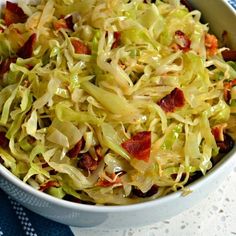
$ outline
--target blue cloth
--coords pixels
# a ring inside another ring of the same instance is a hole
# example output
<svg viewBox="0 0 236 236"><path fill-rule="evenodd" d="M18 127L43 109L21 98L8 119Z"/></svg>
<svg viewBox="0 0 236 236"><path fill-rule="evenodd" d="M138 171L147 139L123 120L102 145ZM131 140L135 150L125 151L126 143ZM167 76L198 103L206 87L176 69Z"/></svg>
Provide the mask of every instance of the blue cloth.
<svg viewBox="0 0 236 236"><path fill-rule="evenodd" d="M228 0L228 1L236 10L236 0Z"/></svg>
<svg viewBox="0 0 236 236"><path fill-rule="evenodd" d="M34 213L28 210L23 207L18 203L13 200L3 192L0 189L0 236L26 236L24 235L33 236L73 236L73 234L69 227L49 220ZM236 0L229 0L229 2L236 10Z"/></svg>
<svg viewBox="0 0 236 236"><path fill-rule="evenodd" d="M13 200L8 196L0 189L0 236L26 236L24 235L33 236L73 236L72 232L68 226L57 223L40 216L28 210Z"/></svg>

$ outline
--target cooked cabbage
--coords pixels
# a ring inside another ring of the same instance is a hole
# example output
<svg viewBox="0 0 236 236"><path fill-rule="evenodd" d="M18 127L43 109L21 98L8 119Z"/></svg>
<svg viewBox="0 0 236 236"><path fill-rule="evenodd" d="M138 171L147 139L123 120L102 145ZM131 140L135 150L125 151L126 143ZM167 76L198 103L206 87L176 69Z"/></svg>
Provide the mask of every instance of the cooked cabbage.
<svg viewBox="0 0 236 236"><path fill-rule="evenodd" d="M157 198L179 189L186 189L186 185L199 173L205 174L214 164L214 157L218 155L222 144L235 128L236 98L235 62L225 63L215 37L209 34L209 26L200 22L201 13L196 10L191 12L177 0L166 1L120 0L49 0L42 0L36 5L30 5L23 0L13 6L22 9L28 19L6 15L0 22L0 162L15 175L35 188L57 197L83 203L98 204L131 204ZM222 140L211 130L217 126L221 135ZM218 127L224 127L227 122L228 129Z"/></svg>

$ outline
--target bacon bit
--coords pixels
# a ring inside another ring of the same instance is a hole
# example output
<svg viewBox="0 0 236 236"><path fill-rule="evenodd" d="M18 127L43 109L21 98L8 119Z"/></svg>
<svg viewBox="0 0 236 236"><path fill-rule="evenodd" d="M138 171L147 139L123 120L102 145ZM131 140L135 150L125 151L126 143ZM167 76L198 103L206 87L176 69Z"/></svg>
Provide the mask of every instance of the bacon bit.
<svg viewBox="0 0 236 236"><path fill-rule="evenodd" d="M65 19L60 19L58 20L54 22L53 21L53 26L55 30L58 30L63 28L64 29L68 29L68 26Z"/></svg>
<svg viewBox="0 0 236 236"><path fill-rule="evenodd" d="M207 50L207 54L208 56L212 56L216 54L217 52L218 45L218 41L216 37L214 35L210 34L207 33L205 36L205 45Z"/></svg>
<svg viewBox="0 0 236 236"><path fill-rule="evenodd" d="M98 161L101 161L103 158L102 153L102 149L100 145L97 145L93 148L95 149L95 153L98 159Z"/></svg>
<svg viewBox="0 0 236 236"><path fill-rule="evenodd" d="M132 188L132 193L136 196L142 198L150 197L157 193L158 191L158 187L157 185L153 185L148 191L144 193L139 189L135 187Z"/></svg>
<svg viewBox="0 0 236 236"><path fill-rule="evenodd" d="M106 178L100 178L97 183L96 186L104 187L108 187L112 186L116 184L121 184L121 180L119 176L119 174L114 174L116 173L108 174L108 173L105 175L109 178L104 179Z"/></svg>
<svg viewBox="0 0 236 236"><path fill-rule="evenodd" d="M176 108L180 108L184 106L185 102L184 94L183 91L178 88L175 88L171 93L167 95L158 102L158 105L166 112L174 112Z"/></svg>
<svg viewBox="0 0 236 236"><path fill-rule="evenodd" d="M234 147L234 143L235 143L232 137L229 135L225 133L224 134L224 141L221 141L217 142L217 146L219 147L219 152L222 153L227 153Z"/></svg>
<svg viewBox="0 0 236 236"><path fill-rule="evenodd" d="M175 42L176 42L179 49L185 52L188 52L190 50L191 42L191 41L187 35L185 35L185 33L179 30L178 29L175 33Z"/></svg>
<svg viewBox="0 0 236 236"><path fill-rule="evenodd" d="M85 44L78 40L74 39L72 39L71 42L74 48L75 52L76 53L80 54L84 54L91 55L91 51Z"/></svg>
<svg viewBox="0 0 236 236"><path fill-rule="evenodd" d="M85 144L85 142L83 138L81 138L81 140L76 144L75 145L72 149L67 152L67 156L71 158L74 158L78 156L80 152L83 148Z"/></svg>
<svg viewBox="0 0 236 236"><path fill-rule="evenodd" d="M226 61L236 61L236 50L224 50L222 53L223 59Z"/></svg>
<svg viewBox="0 0 236 236"><path fill-rule="evenodd" d="M4 149L6 149L7 148L9 144L9 140L7 139L5 135L6 135L6 133L2 131L0 133L0 147Z"/></svg>
<svg viewBox="0 0 236 236"><path fill-rule="evenodd" d="M180 0L181 4L185 6L189 11L193 11L193 8L190 3L186 0Z"/></svg>
<svg viewBox="0 0 236 236"><path fill-rule="evenodd" d="M28 136L27 139L28 143L32 145L33 144L37 141L36 140L34 137L30 136Z"/></svg>
<svg viewBox="0 0 236 236"><path fill-rule="evenodd" d="M60 184L56 181L48 181L48 182L41 184L39 190L40 191L44 192L46 190L51 187L60 187Z"/></svg>
<svg viewBox="0 0 236 236"><path fill-rule="evenodd" d="M66 23L68 28L73 31L74 31L74 27L73 18L71 14L69 17L65 18Z"/></svg>
<svg viewBox="0 0 236 236"><path fill-rule="evenodd" d="M42 166L42 168L46 168L49 167L48 163L43 163Z"/></svg>
<svg viewBox="0 0 236 236"><path fill-rule="evenodd" d="M1 26L0 29L0 33L4 32L4 30Z"/></svg>
<svg viewBox="0 0 236 236"><path fill-rule="evenodd" d="M53 25L56 31L57 30L58 30L62 28L67 29L69 29L73 31L74 30L73 28L74 26L73 19L72 15L66 18L62 18L58 20L56 20L53 24Z"/></svg>
<svg viewBox="0 0 236 236"><path fill-rule="evenodd" d="M0 76L4 74L9 71L10 67L10 66L11 63L15 63L16 62L16 58L8 58L4 60L0 63Z"/></svg>
<svg viewBox="0 0 236 236"><path fill-rule="evenodd" d="M133 157L139 160L144 160L142 161L149 162L151 143L151 132L149 131L144 131L136 134L129 139L122 143L121 146Z"/></svg>
<svg viewBox="0 0 236 236"><path fill-rule="evenodd" d="M234 86L236 86L236 79L233 80L229 82L224 82L224 98L227 103L229 103L231 99L231 88Z"/></svg>
<svg viewBox="0 0 236 236"><path fill-rule="evenodd" d="M115 39L112 45L112 49L115 48L117 48L119 46L120 42L121 33L119 32L114 32L114 39Z"/></svg>
<svg viewBox="0 0 236 236"><path fill-rule="evenodd" d="M227 124L225 123L223 124L219 124L215 126L211 129L211 131L216 141L219 142L217 141L223 142L224 140L224 130L227 126Z"/></svg>
<svg viewBox="0 0 236 236"><path fill-rule="evenodd" d="M88 171L93 171L97 169L98 165L98 161L94 160L92 156L90 154L86 153L82 155L81 159L79 159L78 166L79 168L84 169Z"/></svg>
<svg viewBox="0 0 236 236"><path fill-rule="evenodd" d="M6 3L5 16L4 15L5 24L8 26L14 23L24 23L27 19L28 17L24 12L18 5L18 4L7 1Z"/></svg>
<svg viewBox="0 0 236 236"><path fill-rule="evenodd" d="M34 32L28 39L25 43L19 50L17 54L20 57L24 59L30 58L32 56L33 52L34 45L36 41L36 35Z"/></svg>

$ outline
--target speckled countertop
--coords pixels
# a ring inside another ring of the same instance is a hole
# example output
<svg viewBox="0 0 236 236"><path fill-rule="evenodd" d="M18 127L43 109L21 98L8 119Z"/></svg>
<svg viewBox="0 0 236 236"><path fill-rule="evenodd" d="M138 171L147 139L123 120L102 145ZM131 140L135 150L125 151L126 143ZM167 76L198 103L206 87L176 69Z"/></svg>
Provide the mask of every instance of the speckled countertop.
<svg viewBox="0 0 236 236"><path fill-rule="evenodd" d="M87 230L78 228L70 227L76 236L95 236L99 235L106 236L173 236L227 236L236 235L236 166L233 172L229 175L216 191L211 193L208 197L190 209L168 220L144 227L140 228L132 228L124 230L107 230L91 229Z"/></svg>

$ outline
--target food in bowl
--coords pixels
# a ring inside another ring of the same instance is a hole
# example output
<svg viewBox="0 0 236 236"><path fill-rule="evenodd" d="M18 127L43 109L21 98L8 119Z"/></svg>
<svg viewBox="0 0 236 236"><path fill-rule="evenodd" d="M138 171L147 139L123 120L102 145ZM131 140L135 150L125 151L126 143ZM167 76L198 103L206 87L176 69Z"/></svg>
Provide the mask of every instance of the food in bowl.
<svg viewBox="0 0 236 236"><path fill-rule="evenodd" d="M0 103L0 162L15 175L34 188L62 199L89 204L120 205L131 204L155 199L182 188L188 194L187 184L201 174L205 174L221 156L231 150L234 144L233 132L235 128L236 98L236 77L235 62L225 62L222 53L226 48L219 48L217 38L208 32L208 26L200 22L200 12L196 10L191 11L178 1L134 1L84 0L64 1L49 0L40 2L37 6L28 5L22 1L15 3L7 2L3 18L0 22L0 54L1 58L0 71L1 82Z"/></svg>

